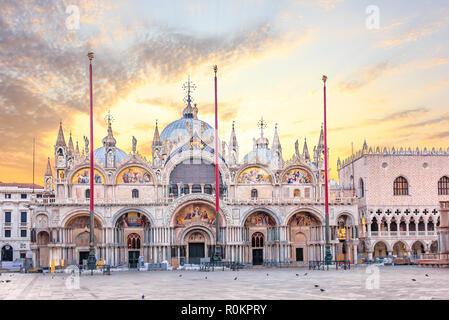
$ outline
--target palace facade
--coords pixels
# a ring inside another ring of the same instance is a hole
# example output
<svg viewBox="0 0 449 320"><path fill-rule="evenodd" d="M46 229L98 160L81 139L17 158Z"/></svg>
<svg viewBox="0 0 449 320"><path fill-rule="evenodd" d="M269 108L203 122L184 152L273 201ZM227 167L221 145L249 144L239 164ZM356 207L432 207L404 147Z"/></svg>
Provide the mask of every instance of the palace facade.
<svg viewBox="0 0 449 320"><path fill-rule="evenodd" d="M415 257L420 258L423 254L437 253L440 246L438 242L437 228L440 224L440 201L449 201L449 150L438 149L404 149L369 147L365 142L361 150L342 162L339 159L337 164L341 189L347 195L352 195L358 199L358 205L360 226L359 253L371 260L376 257L383 257L387 255Z"/></svg>
<svg viewBox="0 0 449 320"><path fill-rule="evenodd" d="M324 260L324 158L323 131L311 155L305 140L301 153L296 141L295 153L290 160L284 161L277 126L271 144L264 134L265 122L261 120L259 137L254 139L253 149L241 159L236 131L233 124L229 142L220 142L218 153L220 210L217 217L215 211L215 166L214 129L207 123L199 119L197 106L192 104L189 90L182 116L165 127L160 134L157 123L153 138L151 160L147 159L138 152L136 139L132 136L132 150L129 154L118 148L109 118L107 134L102 141L103 145L94 151L95 244L96 258L110 265L135 267L139 258L152 263L167 261L174 266L185 263L197 264L204 257L212 257L216 243L215 222L219 219L219 242L224 260L242 262L255 265L271 262L288 262L299 265L311 260ZM74 146L71 134L67 144L61 123L54 148L54 165L49 158L44 179L44 198L35 200L32 211L31 248L36 266L49 266L53 260L56 265L78 264L87 258L89 247L89 143L86 137L81 153L78 143ZM358 207L355 197L344 197L344 192L332 181L330 195L330 219L332 252L335 259L346 259L356 263L358 254Z"/></svg>

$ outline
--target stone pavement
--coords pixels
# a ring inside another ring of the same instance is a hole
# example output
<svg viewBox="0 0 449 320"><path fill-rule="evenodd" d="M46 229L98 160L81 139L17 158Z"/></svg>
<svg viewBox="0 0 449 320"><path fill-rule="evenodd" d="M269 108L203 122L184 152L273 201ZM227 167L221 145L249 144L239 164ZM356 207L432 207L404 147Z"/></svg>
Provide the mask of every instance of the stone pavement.
<svg viewBox="0 0 449 320"><path fill-rule="evenodd" d="M251 270L206 272L192 271L154 271L140 272L136 271L114 272L109 276L103 275L83 275L72 282L68 274L33 274L3 273L0 277L0 299L141 299L142 295L147 299L181 300L186 299L244 299L248 300L267 299L384 299L392 300L401 299L449 299L449 269L425 268L414 266L389 266L371 267L360 266L347 270L312 271L298 268L278 269L255 269ZM79 288L76 287L79 279Z"/></svg>

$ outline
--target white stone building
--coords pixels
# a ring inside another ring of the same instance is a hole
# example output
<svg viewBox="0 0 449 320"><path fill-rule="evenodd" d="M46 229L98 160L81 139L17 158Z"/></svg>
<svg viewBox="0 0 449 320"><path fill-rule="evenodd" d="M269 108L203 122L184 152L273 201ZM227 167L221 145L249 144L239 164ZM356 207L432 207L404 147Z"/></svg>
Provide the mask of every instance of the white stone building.
<svg viewBox="0 0 449 320"><path fill-rule="evenodd" d="M436 227L440 222L439 201L449 201L449 150L421 149L369 148L365 142L361 150L342 162L338 160L338 169L341 188L348 197L352 194L358 198L358 202L360 233L360 252L370 259L387 255L406 256L417 258L424 253L432 253L437 252L438 248Z"/></svg>
<svg viewBox="0 0 449 320"><path fill-rule="evenodd" d="M4 183L0 182L0 242L1 254L0 258L1 263L4 267L18 258L23 258L32 257L32 253L30 249L30 240L31 214L30 205L33 199L42 197L43 187L41 186L23 183Z"/></svg>

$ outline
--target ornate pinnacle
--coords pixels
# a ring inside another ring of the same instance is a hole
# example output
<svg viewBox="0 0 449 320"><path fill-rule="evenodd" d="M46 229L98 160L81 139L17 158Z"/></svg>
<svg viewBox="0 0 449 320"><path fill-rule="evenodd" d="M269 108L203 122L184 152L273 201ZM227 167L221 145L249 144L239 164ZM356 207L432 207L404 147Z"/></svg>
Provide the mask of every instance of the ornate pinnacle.
<svg viewBox="0 0 449 320"><path fill-rule="evenodd" d="M89 52L87 55L90 61L92 61L94 57L94 53L93 52Z"/></svg>
<svg viewBox="0 0 449 320"><path fill-rule="evenodd" d="M216 74L218 69L217 65L214 65L213 68L213 69Z"/></svg>

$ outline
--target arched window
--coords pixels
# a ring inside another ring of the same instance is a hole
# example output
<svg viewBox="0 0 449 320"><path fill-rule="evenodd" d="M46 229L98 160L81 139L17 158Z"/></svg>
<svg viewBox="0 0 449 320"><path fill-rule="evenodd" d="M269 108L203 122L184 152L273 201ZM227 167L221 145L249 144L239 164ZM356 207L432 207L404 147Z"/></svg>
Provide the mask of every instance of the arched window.
<svg viewBox="0 0 449 320"><path fill-rule="evenodd" d="M186 195L190 193L189 185L187 184L183 184L181 187L181 194L185 194Z"/></svg>
<svg viewBox="0 0 449 320"><path fill-rule="evenodd" d="M204 193L208 194L212 194L212 185L210 184L205 184L204 189Z"/></svg>
<svg viewBox="0 0 449 320"><path fill-rule="evenodd" d="M127 240L128 245L128 249L140 249L141 245L140 241L140 237L139 235L135 233L132 233L128 235L128 242Z"/></svg>
<svg viewBox="0 0 449 320"><path fill-rule="evenodd" d="M394 191L394 195L409 195L409 191L408 182L404 177L400 176L394 180L393 191Z"/></svg>
<svg viewBox="0 0 449 320"><path fill-rule="evenodd" d="M359 195L361 198L364 197L365 194L364 193L365 189L364 191L364 182L362 178L360 178L359 183Z"/></svg>
<svg viewBox="0 0 449 320"><path fill-rule="evenodd" d="M201 193L202 191L201 184L193 184L192 187L192 193Z"/></svg>
<svg viewBox="0 0 449 320"><path fill-rule="evenodd" d="M86 189L85 192L85 198L88 199L90 198L90 189Z"/></svg>
<svg viewBox="0 0 449 320"><path fill-rule="evenodd" d="M251 197L252 199L256 199L258 196L258 190L256 189L252 189L251 192Z"/></svg>
<svg viewBox="0 0 449 320"><path fill-rule="evenodd" d="M137 189L133 189L132 192L132 198L139 198L139 190Z"/></svg>
<svg viewBox="0 0 449 320"><path fill-rule="evenodd" d="M172 195L177 197L178 195L178 188L177 184L170 184L169 191L170 195Z"/></svg>
<svg viewBox="0 0 449 320"><path fill-rule="evenodd" d="M257 232L252 235L252 247L254 247L258 248L263 247L264 243L264 237L262 233L258 232Z"/></svg>
<svg viewBox="0 0 449 320"><path fill-rule="evenodd" d="M447 176L443 176L443 177L439 179L438 184L438 195L449 195L449 179Z"/></svg>

